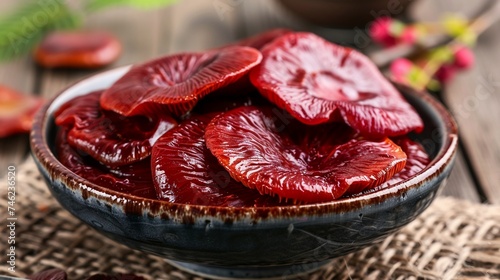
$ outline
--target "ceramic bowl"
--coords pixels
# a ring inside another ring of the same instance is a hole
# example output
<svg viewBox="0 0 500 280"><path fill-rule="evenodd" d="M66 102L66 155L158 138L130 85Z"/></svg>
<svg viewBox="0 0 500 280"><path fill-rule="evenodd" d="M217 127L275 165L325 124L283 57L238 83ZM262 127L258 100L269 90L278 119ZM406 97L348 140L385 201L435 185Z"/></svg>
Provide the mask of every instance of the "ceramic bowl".
<svg viewBox="0 0 500 280"><path fill-rule="evenodd" d="M381 241L387 236L413 220L427 208L445 182L452 168L457 146L457 127L448 112L436 100L426 93L416 92L404 86L398 86L407 99L418 110L427 125L423 133L415 136L425 147L433 159L430 165L413 177L388 189L326 203L299 206L248 208L213 207L176 204L140 198L108 190L74 174L59 162L54 155L54 141L56 129L53 114L56 109L72 98L109 86L127 71L127 66L99 74L78 82L61 93L44 107L35 120L31 136L32 154L52 194L64 208L103 235L131 248L163 257L174 265L199 274L215 277L243 277L254 278L277 277L305 272L318 268L332 259L366 247Z"/></svg>
<svg viewBox="0 0 500 280"><path fill-rule="evenodd" d="M323 0L277 0L280 4L292 13L306 21L321 26L337 28L353 28L357 27L363 29L368 24L376 18L381 16L400 17L404 17L408 9L416 0Z"/></svg>

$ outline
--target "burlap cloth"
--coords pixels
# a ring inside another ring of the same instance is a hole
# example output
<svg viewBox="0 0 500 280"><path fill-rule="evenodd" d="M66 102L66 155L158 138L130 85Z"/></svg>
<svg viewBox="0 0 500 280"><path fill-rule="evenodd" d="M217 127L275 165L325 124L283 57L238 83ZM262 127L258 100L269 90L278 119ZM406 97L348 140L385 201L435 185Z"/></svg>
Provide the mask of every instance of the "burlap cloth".
<svg viewBox="0 0 500 280"><path fill-rule="evenodd" d="M397 233L389 237L382 243L333 261L325 268L300 278L307 279L500 279L500 206L482 205L450 198L439 197L420 217ZM8 271L6 251L8 229L6 225L7 189L7 178L2 178L0 184L0 204L2 220L0 275L23 277L48 268L60 268L67 271L69 279L82 279L98 272L111 273L133 273L151 279L201 279L178 270L167 264L163 259L132 250L114 242L104 238L65 211L50 195L31 158L17 168L17 192L15 208L17 220L16 231L16 273Z"/></svg>

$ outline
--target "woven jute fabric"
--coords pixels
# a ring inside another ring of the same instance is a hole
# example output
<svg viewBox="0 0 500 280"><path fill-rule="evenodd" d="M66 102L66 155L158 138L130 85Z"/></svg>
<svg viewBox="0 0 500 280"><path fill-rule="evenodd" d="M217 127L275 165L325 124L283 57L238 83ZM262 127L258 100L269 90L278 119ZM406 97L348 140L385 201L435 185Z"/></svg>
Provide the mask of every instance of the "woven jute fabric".
<svg viewBox="0 0 500 280"><path fill-rule="evenodd" d="M398 232L390 236L381 243L352 254L334 260L322 269L308 275L299 276L303 279L500 279L500 206L483 205L455 199L439 197L432 204L421 216ZM24 164L17 166L15 211L14 215L17 219L15 228L16 252L15 272L10 271L7 262L9 228L6 209L8 204L7 187L7 178L0 179L1 236L0 275L23 277L50 268L64 269L68 274L68 279L83 279L97 273L106 273L110 274L129 273L143 276L148 279L202 279L172 267L161 258L135 251L103 237L64 210L51 196L32 160L28 159Z"/></svg>

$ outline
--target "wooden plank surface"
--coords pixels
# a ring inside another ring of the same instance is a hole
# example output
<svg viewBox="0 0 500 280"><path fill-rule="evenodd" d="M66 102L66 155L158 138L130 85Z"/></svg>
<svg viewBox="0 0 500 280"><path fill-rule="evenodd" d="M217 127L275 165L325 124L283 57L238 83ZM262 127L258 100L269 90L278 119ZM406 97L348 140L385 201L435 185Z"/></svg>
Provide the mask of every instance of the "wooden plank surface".
<svg viewBox="0 0 500 280"><path fill-rule="evenodd" d="M236 12L244 1L220 0L209 1L203 0L185 0L179 2L173 7L172 24L172 37L170 49L173 52L199 51L221 46L235 40L238 33L236 21Z"/></svg>
<svg viewBox="0 0 500 280"><path fill-rule="evenodd" d="M467 0L444 0L440 1L426 0L419 0L410 12L410 18L417 21L428 22L439 22L446 13L457 13L469 18L476 13L488 0L469 1ZM457 155L455 166L451 173L446 186L441 194L447 196L451 196L478 202L481 200L477 190L480 187L475 184L471 171L461 151L459 151ZM457 81L455 80L448 86L454 87ZM467 10L463 8L467 6ZM445 91L444 95L447 95ZM446 105L451 105L447 103Z"/></svg>
<svg viewBox="0 0 500 280"><path fill-rule="evenodd" d="M455 79L444 89L443 96L446 103L450 108L459 125L461 142L469 157L468 159L479 184L478 188L482 189L488 201L494 203L500 203L500 191L497 186L500 181L500 175L497 170L500 163L500 133L497 122L500 118L500 100L499 96L500 88L500 75L497 74L500 60L499 38L500 24L496 23L490 30L480 36L478 44L474 49L476 57L476 64L473 69L459 73ZM450 0L442 1L422 0L422 5L416 14L417 18L432 20L445 12L463 13L467 17L477 12L487 1ZM463 163L458 163L453 175L457 178L452 184L464 184L468 178L460 178L462 170L466 168ZM472 195L472 193L463 192L467 195Z"/></svg>
<svg viewBox="0 0 500 280"><path fill-rule="evenodd" d="M6 63L0 64L0 83L17 90L26 94L32 94L34 89L34 73L32 63L29 59L21 59ZM7 173L7 168L10 164L16 166L23 161L28 154L29 150L29 138L28 134L18 134L0 140L0 177Z"/></svg>
<svg viewBox="0 0 500 280"><path fill-rule="evenodd" d="M478 181L483 188L488 200L493 203L500 203L500 174L499 170L500 162L500 131L499 127L500 115L500 75L498 69L500 61L500 39L498 35L500 31L500 23L494 26L481 37L477 46L474 51L476 55L476 65L472 70L460 73L453 83L446 90L445 95L447 102L452 109L459 125L462 143L469 154L472 166L478 177Z"/></svg>
<svg viewBox="0 0 500 280"><path fill-rule="evenodd" d="M421 21L432 22L438 22L444 15L452 13L456 14L460 14L466 17L470 17L483 7L483 5L490 0L477 0L473 1L467 0L441 0L437 1L433 0L419 0L415 3L414 7L410 13L410 17L415 20Z"/></svg>
<svg viewBox="0 0 500 280"><path fill-rule="evenodd" d="M468 169L465 161L461 152L458 152L456 160L455 165L441 193L442 196L449 196L459 198L466 200L477 202L481 202L481 199L478 193L475 185Z"/></svg>
<svg viewBox="0 0 500 280"><path fill-rule="evenodd" d="M439 22L443 15L447 13L457 13L470 18L472 15L476 14L488 0L469 1L465 0L450 0L444 1L420 0L415 7L411 15L412 18L419 21L432 22ZM477 190L483 186L478 186L474 181L472 174L475 170L470 170L462 151L458 151L455 167L452 171L450 177L446 186L441 195L456 197L477 202L482 201ZM445 103L450 109L457 120L461 131L463 128L459 117L455 111L455 103L457 99L456 95L449 93L455 91L464 92L468 90L460 85L463 75L471 77L477 76L474 70L463 73L451 82L442 93ZM488 197L485 198L489 201L493 201Z"/></svg>
<svg viewBox="0 0 500 280"><path fill-rule="evenodd" d="M33 64L30 58L21 58L7 62L0 63L0 83L14 89L27 94L33 94L35 82L35 73ZM28 139L28 135L16 135L4 139L0 139L0 177L7 173L6 169L10 165L17 165L24 160L29 150ZM0 11L6 11L14 9L19 5L19 1L0 1Z"/></svg>

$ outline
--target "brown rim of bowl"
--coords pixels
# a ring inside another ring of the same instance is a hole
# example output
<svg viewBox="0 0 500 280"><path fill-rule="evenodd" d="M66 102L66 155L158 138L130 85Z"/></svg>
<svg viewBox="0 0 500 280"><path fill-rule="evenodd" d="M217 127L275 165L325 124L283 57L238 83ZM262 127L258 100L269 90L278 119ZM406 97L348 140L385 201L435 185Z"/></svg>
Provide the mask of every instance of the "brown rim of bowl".
<svg viewBox="0 0 500 280"><path fill-rule="evenodd" d="M56 99L68 90L92 77L96 78L113 70L112 69L83 79L65 88L42 107L35 118L30 136L30 143L32 152L36 159L45 168L52 180L57 178L64 182L74 192L80 192L84 199L91 197L122 207L124 212L140 215L146 214L154 216L172 215L184 217L189 216L211 216L215 215L234 219L239 217L243 218L290 217L297 217L306 214L318 215L332 213L342 213L351 212L367 205L380 203L389 198L398 196L439 175L450 163L455 155L458 142L458 129L455 121L443 105L428 93L417 91L403 85L398 86L420 98L436 111L444 125L446 138L442 147L429 165L411 178L387 188L365 194L328 202L295 206L249 207L236 208L216 206L192 205L174 203L158 200L143 198L107 189L90 182L74 173L59 162L48 146L46 134L51 116L46 113L49 108Z"/></svg>

